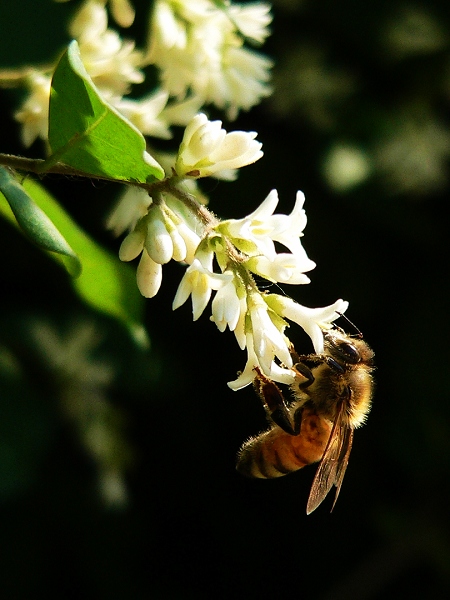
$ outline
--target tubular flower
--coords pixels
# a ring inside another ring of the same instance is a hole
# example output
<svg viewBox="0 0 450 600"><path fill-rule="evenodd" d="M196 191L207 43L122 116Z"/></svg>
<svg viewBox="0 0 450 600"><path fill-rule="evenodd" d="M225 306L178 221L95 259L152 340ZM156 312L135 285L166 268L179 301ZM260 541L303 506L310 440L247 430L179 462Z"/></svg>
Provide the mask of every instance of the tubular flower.
<svg viewBox="0 0 450 600"><path fill-rule="evenodd" d="M222 332L228 327L234 332L239 346L247 351L247 361L244 369L237 379L228 384L234 391L252 383L257 368L273 381L290 385L296 376L292 368L291 343L284 333L289 320L301 326L310 337L316 353L323 353L323 331L331 327L331 323L347 309L348 303L340 299L330 306L312 309L300 305L290 298L275 294L264 294L256 286L251 273L255 273L270 280L294 284L302 284L310 282L304 273L316 265L309 260L299 240L306 223L306 216L303 209L304 197L300 191L291 215L273 214L278 202L278 195L273 191L253 214L240 220L226 221L213 225L198 246L194 260L180 283L173 305L174 309L178 308L192 295L194 321L200 317L214 291L211 319ZM274 241L283 243L293 252L276 254ZM222 273L213 272L214 258Z"/></svg>
<svg viewBox="0 0 450 600"><path fill-rule="evenodd" d="M247 304L249 308L248 312L250 318L255 352L260 366L265 373L270 372L271 365L275 357L282 363L289 367L292 366L292 360L287 339L283 334L286 323L282 323L280 318L281 325L276 326L270 315L269 308L262 295L253 293L249 295Z"/></svg>
<svg viewBox="0 0 450 600"><path fill-rule="evenodd" d="M162 266L151 258L148 254L147 250L143 249L140 261L137 270L137 283L139 290L144 297L151 298L157 294L160 288L162 281Z"/></svg>
<svg viewBox="0 0 450 600"><path fill-rule="evenodd" d="M251 384L255 377L255 367L260 366L257 354L256 353L254 339L252 333L248 332L246 335L247 361L244 369L239 375L237 379L228 383L228 385L233 391L237 391ZM295 375L292 370L283 368L274 361L272 361L268 370L265 374L271 379L280 383L290 384L294 381Z"/></svg>
<svg viewBox="0 0 450 600"><path fill-rule="evenodd" d="M135 12L133 7L129 0L109 0L111 7L111 11L116 22L121 26L125 28L131 26L134 21L135 16ZM108 0L104 0L105 3Z"/></svg>
<svg viewBox="0 0 450 600"><path fill-rule="evenodd" d="M204 177L211 175L220 176L220 172L239 168L255 162L262 157L261 144L255 140L257 133L251 132L235 131L228 134L221 126L221 121L209 121L204 114L197 114L186 128L175 164L175 170L178 176Z"/></svg>
<svg viewBox="0 0 450 600"><path fill-rule="evenodd" d="M246 332L247 360L246 365L243 371L236 380L228 383L229 387L235 391L251 384L255 376L255 367L259 367L265 375L274 381L286 384L291 384L295 377L294 373L290 368L292 364L292 358L285 353L289 351L286 344L287 340L282 333L283 327L277 328L273 321L268 321L266 317L260 318L261 313L251 320L251 331ZM331 322L337 319L348 308L348 302L341 300L336 301L333 305L321 308L307 308L286 297L273 294L264 296L264 300L271 311L279 319L285 317L301 326L312 339L315 352L319 354L324 352L323 330L329 329ZM278 332L274 337L274 329ZM280 361L274 361L276 357Z"/></svg>
<svg viewBox="0 0 450 600"><path fill-rule="evenodd" d="M318 308L310 308L300 305L290 298L276 294L272 294L265 297L269 306L280 315L300 325L310 337L313 343L315 353L320 354L324 352L323 329L330 329L330 324L348 309L348 302L340 299L333 304L329 306Z"/></svg>
<svg viewBox="0 0 450 600"><path fill-rule="evenodd" d="M242 245L239 240L243 240L243 251L248 254L261 254L274 261L276 254L274 242L279 242L288 248L304 266L304 270L309 271L316 265L308 259L299 239L302 235L307 222L306 214L303 208L305 198L302 192L297 192L296 202L293 210L290 215L273 214L278 202L278 195L276 190L272 190L259 207L248 216L238 220L233 219L221 222L220 229L235 239L238 246Z"/></svg>
<svg viewBox="0 0 450 600"><path fill-rule="evenodd" d="M236 285L235 277L233 272L228 270L223 273L225 282L225 275L229 280L219 288L212 302L212 314L211 319L222 333L228 326L231 332L235 330L241 315L241 303Z"/></svg>
<svg viewBox="0 0 450 600"><path fill-rule="evenodd" d="M192 295L193 317L194 322L200 317L207 305L211 296L212 290L216 290L230 282L230 278L229 274L219 274L215 273L209 268L204 266L198 258L195 258L192 264L188 268L180 283L173 302L173 310L177 309ZM212 253L203 259L211 267L213 254Z"/></svg>
<svg viewBox="0 0 450 600"><path fill-rule="evenodd" d="M304 261L300 260L296 255L287 253L278 253L272 261L265 256L261 256L251 257L245 264L250 271L269 280L269 281L296 285L309 283L310 279L303 272L308 271L315 267L315 262L308 260L306 256Z"/></svg>

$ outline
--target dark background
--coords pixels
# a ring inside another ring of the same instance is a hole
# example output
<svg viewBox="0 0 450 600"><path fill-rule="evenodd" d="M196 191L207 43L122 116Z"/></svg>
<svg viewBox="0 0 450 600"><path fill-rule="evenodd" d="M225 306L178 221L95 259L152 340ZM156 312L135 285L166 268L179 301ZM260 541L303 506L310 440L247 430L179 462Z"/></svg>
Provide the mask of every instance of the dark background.
<svg viewBox="0 0 450 600"><path fill-rule="evenodd" d="M341 297L351 302L348 314L376 352L376 393L367 426L356 432L353 451L339 501L331 515L332 495L308 518L304 510L315 466L276 481L247 481L234 471L235 454L243 440L265 427L263 411L251 388L233 394L226 385L246 362L231 333L220 334L205 314L193 324L189 304L172 313L171 303L183 271L178 264L165 265L162 289L156 298L146 301L146 324L152 343L150 352L137 349L121 326L83 306L74 294L66 274L4 222L0 222L2 288L0 318L0 543L3 555L0 570L4 597L119 598L185 599L196 598L314 598L324 600L407 597L447 598L450 592L449 491L450 435L448 235L448 160L450 152L450 21L447 2L314 1L274 3L273 34L263 50L275 59L275 94L231 127L257 131L266 155L259 163L242 170L238 183L203 181L213 211L223 217L241 217L253 210L273 187L280 192L280 212L291 212L297 188L305 191L308 222L303 243L316 265L309 287L286 287L284 291L306 306L324 306ZM92 360L107 364L115 375L104 389L117 434L125 447L116 463L126 482L127 503L108 503L97 487L104 463L86 449L81 423L66 411L63 399L66 384L82 378L74 358L73 372L64 379L32 335L36 324L47 323L63 341L88 322L100 335L89 347ZM67 39L64 25L75 6L40 0L0 3L0 67L50 60ZM44 182L73 216L96 239L116 253L119 244L102 227L118 193L113 185L51 177ZM348 144L365 153L371 173L360 185L338 190L325 175L326 158L337 144ZM0 151L42 157L39 143L26 151L18 142L18 125L10 118L20 98L18 91L2 91ZM139 12L134 34L142 41L147 3L135 2ZM299 347L309 342L292 326L290 335Z"/></svg>

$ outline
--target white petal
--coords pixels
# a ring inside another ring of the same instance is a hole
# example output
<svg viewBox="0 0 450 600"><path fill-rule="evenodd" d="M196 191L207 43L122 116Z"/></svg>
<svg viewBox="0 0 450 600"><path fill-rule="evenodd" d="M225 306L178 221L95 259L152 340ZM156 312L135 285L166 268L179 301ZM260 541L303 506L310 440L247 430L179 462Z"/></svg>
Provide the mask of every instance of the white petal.
<svg viewBox="0 0 450 600"><path fill-rule="evenodd" d="M170 231L170 236L172 241L173 247L173 259L176 261L183 261L186 259L187 251L186 244L183 238L179 233L178 229L175 228Z"/></svg>
<svg viewBox="0 0 450 600"><path fill-rule="evenodd" d="M145 234L141 229L133 231L126 236L122 242L119 251L119 256L120 260L125 261L130 261L137 257L142 251L144 246Z"/></svg>
<svg viewBox="0 0 450 600"><path fill-rule="evenodd" d="M186 223L181 222L177 227L178 231L183 239L185 243L186 247L186 256L184 260L189 264L192 264L197 249L200 242L200 237L185 224Z"/></svg>
<svg viewBox="0 0 450 600"><path fill-rule="evenodd" d="M165 264L171 260L173 255L173 243L170 235L167 230L165 223L160 218L154 217L152 219L152 213L157 210L155 207L149 214L149 218L145 246L150 257L156 262L160 264Z"/></svg>
<svg viewBox="0 0 450 600"><path fill-rule="evenodd" d="M267 304L258 302L256 306L255 303L250 309L254 342L254 346L256 355L265 372L270 371L270 365L275 355L280 361L288 366L292 366L292 359L285 338L272 321L267 311Z"/></svg>
<svg viewBox="0 0 450 600"><path fill-rule="evenodd" d="M240 302L236 292L235 286L232 280L234 276L232 272L225 272L224 275L229 275L230 281L221 287L217 292L212 303L212 317L219 330L223 332L228 324L230 331L234 330L238 322L240 314Z"/></svg>
<svg viewBox="0 0 450 600"><path fill-rule="evenodd" d="M172 306L172 310L175 310L185 303L192 291L192 286L190 274L186 271L179 285L174 298Z"/></svg>
<svg viewBox="0 0 450 600"><path fill-rule="evenodd" d="M207 305L211 296L212 289L207 275L206 275L197 271L194 277L192 293L193 319L195 321L200 317Z"/></svg>
<svg viewBox="0 0 450 600"><path fill-rule="evenodd" d="M273 214L274 211L279 202L278 193L276 189L272 189L266 198L254 212L248 215L245 219L250 221L257 220L264 220Z"/></svg>
<svg viewBox="0 0 450 600"><path fill-rule="evenodd" d="M240 305L239 318L234 331L235 336L238 344L241 349L244 350L246 346L246 340L245 323L247 312L247 296L239 299Z"/></svg>
<svg viewBox="0 0 450 600"><path fill-rule="evenodd" d="M234 392L252 383L256 375L254 368L259 365L254 349L253 338L251 333L246 333L247 361L244 369L241 373L236 380L226 383Z"/></svg>
<svg viewBox="0 0 450 600"><path fill-rule="evenodd" d="M276 382L285 384L290 385L295 381L295 373L290 369L283 368L277 365L274 361L271 366L270 373L270 379Z"/></svg>
<svg viewBox="0 0 450 600"><path fill-rule="evenodd" d="M248 365L244 370L238 377L236 380L227 383L228 387L234 391L237 391L251 384L255 377L254 366Z"/></svg>
<svg viewBox="0 0 450 600"><path fill-rule="evenodd" d="M144 297L151 298L155 296L159 290L162 280L162 268L160 264L152 260L144 248L137 270L137 284L140 291Z"/></svg>
<svg viewBox="0 0 450 600"><path fill-rule="evenodd" d="M286 318L300 325L311 338L314 346L315 352L320 355L324 351L323 334L322 330L333 321L337 319L348 307L348 302L341 300L337 300L333 305L317 308L309 308L301 305L289 298L276 295L272 295L276 297L276 301L279 309L279 313ZM271 304L270 299L267 303Z"/></svg>

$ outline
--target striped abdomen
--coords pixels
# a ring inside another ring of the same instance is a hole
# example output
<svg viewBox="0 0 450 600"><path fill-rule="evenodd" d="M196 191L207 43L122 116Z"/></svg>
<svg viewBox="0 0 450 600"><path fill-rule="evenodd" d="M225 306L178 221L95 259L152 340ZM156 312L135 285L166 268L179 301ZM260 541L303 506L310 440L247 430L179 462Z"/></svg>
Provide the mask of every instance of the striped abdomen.
<svg viewBox="0 0 450 600"><path fill-rule="evenodd" d="M239 452L237 462L237 470L245 476L257 478L275 478L297 470L305 466L318 461L322 458L331 430L332 424L327 420L319 416L309 409L304 409L303 414L300 435L292 436L275 425L267 431L245 442Z"/></svg>

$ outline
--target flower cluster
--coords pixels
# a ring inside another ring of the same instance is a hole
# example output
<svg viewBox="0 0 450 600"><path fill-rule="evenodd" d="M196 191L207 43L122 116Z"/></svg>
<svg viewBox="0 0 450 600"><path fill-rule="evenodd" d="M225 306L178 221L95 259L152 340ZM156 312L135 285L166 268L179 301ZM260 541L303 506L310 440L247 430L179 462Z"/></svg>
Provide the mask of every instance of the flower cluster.
<svg viewBox="0 0 450 600"><path fill-rule="evenodd" d="M176 200L169 195L159 198L158 203L154 203L147 195L149 202L145 215L138 222L131 232L126 236L121 245L119 252L120 260L129 261L141 255L137 273L137 284L142 295L149 298L155 296L159 290L162 280L162 265L167 263L172 259L190 264L194 259L194 254L200 242L200 237L182 218L176 207L171 207ZM141 190L136 196L136 200L140 201L139 207L143 207L144 203L140 197L143 194Z"/></svg>
<svg viewBox="0 0 450 600"><path fill-rule="evenodd" d="M323 351L323 332L348 306L340 299L331 306L315 309L305 308L286 296L261 293L255 281L255 276L274 282L288 284L310 283L306 274L316 266L309 258L300 241L307 221L303 206L305 198L302 192L298 192L292 212L288 215L275 213L278 202L277 190L272 190L258 208L244 218L219 221L207 211L195 213L196 204L191 205L182 189L190 180L211 175L219 176L258 160L262 156L261 145L255 138L256 134L239 131L227 133L219 121L211 122L202 114L195 117L187 127L172 171L175 175L159 186L155 185L151 197L143 190L129 190L110 219L108 226L117 233L130 230L120 246L119 257L127 262L141 255L137 271L137 285L144 296L153 297L159 290L162 279L162 266L173 259L188 265L174 298L173 309L177 309L191 297L194 321L202 315L214 293L211 319L222 333L228 327L235 335L239 348L247 350L246 366L237 379L229 383L230 388L237 390L253 382L256 366L270 379L283 383L293 383L295 374L292 368L291 343L285 333L289 320L299 325L310 335L316 354ZM284 247L285 251L278 252L275 243Z"/></svg>
<svg viewBox="0 0 450 600"><path fill-rule="evenodd" d="M69 34L78 41L81 58L86 69L96 86L107 100L113 101L130 92L130 84L142 83L145 78L143 73L139 68L143 62L143 53L135 49L135 45L133 41L122 40L117 32L108 28L108 19L106 9L95 0L88 0L82 6L69 26Z"/></svg>
<svg viewBox="0 0 450 600"><path fill-rule="evenodd" d="M287 319L300 325L311 338L316 353L323 352L323 331L346 310L348 303L340 299L328 307L311 309L300 305L291 299L277 294L262 294L254 282L253 274L260 275L272 281L287 283L306 283L310 280L303 274L316 266L309 259L300 242L300 237L306 224L306 217L303 209L304 195L298 191L296 204L290 215L273 214L278 202L277 192L273 190L256 211L243 219L224 221L212 227L195 252L194 259L181 281L173 303L173 309L179 308L191 295L194 320L198 319L206 307L213 291L217 291L212 303L212 320L222 332L228 327L233 332L241 349L247 349L247 361L244 369L237 379L228 384L232 389L237 390L251 383L255 376L256 366L269 378L280 383L292 383L295 376L292 370L291 344L284 331L288 324ZM276 253L273 242L279 242L287 247L292 253ZM221 272L213 271L214 258Z"/></svg>
<svg viewBox="0 0 450 600"><path fill-rule="evenodd" d="M87 71L101 94L114 105L119 103L123 95L129 93L132 84L143 83L144 75L141 69L143 62L144 52L135 49L135 42L122 40L118 33L108 28L108 19L106 9L101 2L94 0L85 0L69 25L69 33L79 44L80 54ZM24 82L29 91L29 95L14 117L23 125L22 138L23 144L29 147L38 137L46 141L48 132L48 111L51 77L54 68L50 67L42 71L27 73ZM116 15L124 21L131 20L132 13L126 9L132 6L123 0L114 3Z"/></svg>
<svg viewBox="0 0 450 600"><path fill-rule="evenodd" d="M156 194L152 198L144 190L131 188L126 193L108 221L108 227L118 235L129 229L130 231L122 243L119 254L121 260L129 261L141 255L137 273L138 288L145 297L153 297L159 290L162 279L162 265L173 259L190 265L195 262L194 270L199 264L201 250L199 245L206 226L184 210L182 205L170 191ZM255 140L256 133L250 132L236 131L228 133L221 127L221 121L209 122L205 115L199 114L193 119L186 129L173 169L177 178L191 177L198 178L210 175L230 177L232 171L256 161L262 156L261 143ZM210 260L211 252L207 258L203 257L205 267L211 269ZM194 256L196 249L198 255Z"/></svg>
<svg viewBox="0 0 450 600"><path fill-rule="evenodd" d="M262 43L269 33L267 26L271 20L268 4L218 6L211 0L180 0L156 1L148 33L148 49L138 50L133 40L123 40L119 34L108 26L108 13L105 5L109 4L115 20L124 28L134 21L134 10L129 0L84 0L69 25L69 33L78 43L83 64L101 95L127 118L145 135L166 139L172 138L172 126L186 126L205 104L214 103L217 107L228 110L229 117L235 117L239 109L248 109L270 93L268 84L271 61L259 54L243 47L245 37L256 43ZM22 142L29 147L38 137L47 140L50 85L53 65L44 70L26 71L23 75L23 82L30 93L14 117L22 124ZM145 69L150 63L159 68L161 85L139 99L127 97L133 85L144 83Z"/></svg>
<svg viewBox="0 0 450 600"><path fill-rule="evenodd" d="M157 0L155 6L150 27L148 61L160 68L162 86L173 96L184 98L189 91L201 98L203 104L215 104L218 108L227 109L229 119L234 119L240 109L247 110L272 93L268 84L272 60L243 46L246 38L255 43L262 43L269 34L268 26L271 21L269 4L259 3L245 5L219 6L211 0Z"/></svg>

